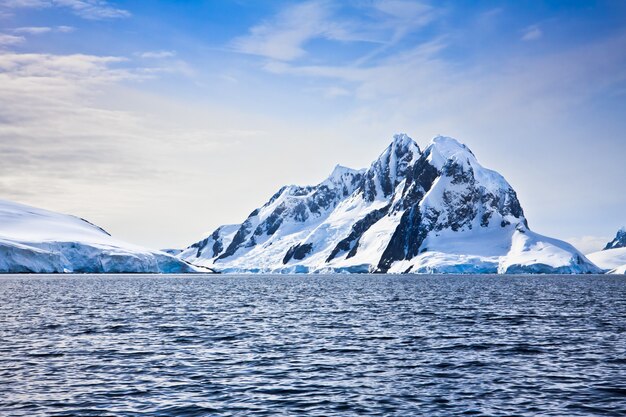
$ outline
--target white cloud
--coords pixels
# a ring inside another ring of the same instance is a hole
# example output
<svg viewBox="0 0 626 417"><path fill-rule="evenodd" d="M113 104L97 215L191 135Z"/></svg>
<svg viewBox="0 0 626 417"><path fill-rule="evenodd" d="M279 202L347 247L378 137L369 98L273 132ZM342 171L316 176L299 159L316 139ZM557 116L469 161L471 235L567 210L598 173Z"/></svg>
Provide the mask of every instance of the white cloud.
<svg viewBox="0 0 626 417"><path fill-rule="evenodd" d="M124 153L119 151L119 144L132 139L137 134L136 121L129 113L96 107L91 101L100 89L113 87L118 81L138 78L130 71L113 67L123 58L85 55L67 55L0 53L0 95L4 98L0 104L0 153L13 155L0 167L1 190L5 195L22 194L26 192L44 195L58 191L59 184L81 178L85 181L94 180L100 175L105 181L117 176L128 175L129 169L109 170L108 157L124 161Z"/></svg>
<svg viewBox="0 0 626 417"><path fill-rule="evenodd" d="M21 27L13 30L13 32L18 33L24 33L34 35L46 33L52 31L52 27Z"/></svg>
<svg viewBox="0 0 626 417"><path fill-rule="evenodd" d="M445 78L451 75L448 68L435 55L446 46L442 40L434 40L417 46L410 50L396 54L374 65L350 66L301 66L278 62L270 62L264 65L265 70L279 74L289 74L306 77L335 79L354 84L357 97L365 100L374 99L381 99L392 96L396 99L410 99L416 94L422 96L441 90L446 83Z"/></svg>
<svg viewBox="0 0 626 417"><path fill-rule="evenodd" d="M57 7L68 8L75 14L86 19L95 20L118 18L126 18L132 16L129 11L115 7L105 0L3 0L0 5L10 8L41 8Z"/></svg>
<svg viewBox="0 0 626 417"><path fill-rule="evenodd" d="M419 30L434 20L438 15L438 10L429 5L414 1L396 0L382 0L356 4L364 14L358 19L355 14L348 18L342 16L340 3L332 3L328 1L316 0L289 6L282 10L272 19L252 27L248 35L236 38L230 43L234 50L239 52L261 56L284 62L293 61L306 55L305 45L316 38L344 42L366 42L379 45L374 50L357 60L357 64L361 64L381 54L395 45L411 33Z"/></svg>
<svg viewBox="0 0 626 417"><path fill-rule="evenodd" d="M76 14L84 18L98 20L98 19L119 18L126 18L132 16L129 11L111 6L106 0L54 0L54 4L60 6L68 7Z"/></svg>
<svg viewBox="0 0 626 417"><path fill-rule="evenodd" d="M408 20L424 18L429 13L433 10L432 6L417 2L412 1L394 0L382 0L374 3L375 8L388 14L404 20ZM427 17L426 20L430 20ZM420 22L416 23L420 25Z"/></svg>
<svg viewBox="0 0 626 417"><path fill-rule="evenodd" d="M385 15L387 19L382 19L382 24L393 29L394 33L391 42L395 42L403 37L408 33L416 30L432 22L437 15L436 11L432 6L417 2L412 1L394 0L382 0L374 3L374 8Z"/></svg>
<svg viewBox="0 0 626 417"><path fill-rule="evenodd" d="M151 59L155 59L168 58L176 56L176 52L174 51L147 51L138 54L139 57L144 58Z"/></svg>
<svg viewBox="0 0 626 417"><path fill-rule="evenodd" d="M477 100L486 104L492 103L502 111L527 107L542 100L551 100L550 105L579 101L595 93L618 86L626 80L626 72L622 69L626 59L626 33L618 35L549 55L523 59L512 58L501 62L491 71L482 70L476 73L471 67L459 67L443 59L440 54L447 46L446 40L438 39L424 43L411 49L397 53L370 65L347 66L318 65L314 66L293 64L273 61L264 64L263 68L270 72L319 79L339 80L353 84L358 97L364 100L379 100L391 96L395 102L412 103L414 112L419 113L433 107L433 103L443 103L442 115L451 102L456 106L468 105ZM595 76L601 70L603 77ZM506 110L501 106L507 102Z"/></svg>
<svg viewBox="0 0 626 417"><path fill-rule="evenodd" d="M302 45L313 38L327 36L326 32L330 29L327 25L330 14L328 2L310 1L295 6L291 6L281 12L273 21L264 23L251 28L249 35L235 39L232 44L235 50L249 54L259 55L275 59L287 61L302 57L305 53Z"/></svg>
<svg viewBox="0 0 626 417"><path fill-rule="evenodd" d="M379 24L373 24L365 22L352 21L348 19L337 17L336 10L339 6L328 1L314 0L286 7L273 18L251 28L248 35L236 38L231 43L232 48L238 52L256 55L282 61L292 61L306 55L305 46L309 41L316 39L322 39L346 42L366 42L381 43L386 41L381 37ZM408 12L408 2L392 1L376 3L377 9L382 15L398 17L403 10ZM415 19L415 14L401 17L405 22L413 18L413 25L417 27L421 23ZM415 13L415 7L411 7L410 13ZM405 26L398 24L395 29Z"/></svg>
<svg viewBox="0 0 626 417"><path fill-rule="evenodd" d="M0 5L7 7L14 8L39 8L48 7L51 1L47 0L4 0L0 2Z"/></svg>
<svg viewBox="0 0 626 417"><path fill-rule="evenodd" d="M131 138L136 130L132 128L133 119L129 114L95 107L89 102L96 93L106 86L115 85L118 81L137 79L137 75L127 69L114 68L115 64L123 62L122 58L85 55L66 55L1 53L0 58L0 94L4 99L0 105L0 144L3 153L10 150L15 157L5 164L0 171L4 179L15 177L16 172L40 171L51 177L63 176L72 177L91 170L101 172L103 155L115 148L115 139Z"/></svg>
<svg viewBox="0 0 626 417"><path fill-rule="evenodd" d="M75 30L75 28L70 26L43 27L40 26L32 27L21 27L13 29L13 33L16 33L32 35L39 35L54 32L63 33L67 33L71 32Z"/></svg>
<svg viewBox="0 0 626 417"><path fill-rule="evenodd" d="M521 40L526 41L533 41L541 39L543 37L543 33L541 29L536 25L532 25L524 29L522 35Z"/></svg>
<svg viewBox="0 0 626 417"><path fill-rule="evenodd" d="M210 200L205 193L197 193L211 180L220 183L209 192L217 195L234 184L226 177L236 159L243 166L253 166L259 152L254 143L265 136L263 127L253 121L255 116L231 115L219 105L214 108L205 105L199 111L190 105L180 106L158 97L128 87L140 85L153 74L132 66L133 62L121 57L85 55L22 54L0 52L0 155L4 156L0 169L0 197L79 215L105 227L116 236L148 245L189 243L204 226L197 223ZM172 216L181 206L181 200L189 203L195 213L185 222L175 221ZM177 229L164 233L161 224L168 216ZM222 150L242 146L255 152L233 152L229 158ZM241 216L249 208L243 203Z"/></svg>
<svg viewBox="0 0 626 417"><path fill-rule="evenodd" d="M127 70L110 68L111 64L123 62L126 58L107 56L98 56L78 54L70 55L36 54L23 54L10 52L0 54L0 70L4 71L0 75L4 78L6 88L18 81L28 80L44 86L49 81L72 81L64 86L70 91L75 90L71 87L75 81L79 81L83 84L96 84L134 77L133 73Z"/></svg>
<svg viewBox="0 0 626 417"><path fill-rule="evenodd" d="M21 43L25 41L25 38L21 36L18 36L0 33L0 46L5 45L15 45Z"/></svg>

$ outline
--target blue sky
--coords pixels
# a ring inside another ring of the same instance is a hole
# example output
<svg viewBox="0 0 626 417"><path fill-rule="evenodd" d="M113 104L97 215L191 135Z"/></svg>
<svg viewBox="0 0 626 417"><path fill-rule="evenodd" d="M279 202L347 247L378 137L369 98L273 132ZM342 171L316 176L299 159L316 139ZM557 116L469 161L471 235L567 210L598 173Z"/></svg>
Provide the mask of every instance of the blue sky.
<svg viewBox="0 0 626 417"><path fill-rule="evenodd" d="M121 238L155 247L187 245L220 224L238 222L286 183L318 183L339 163L357 168L366 167L398 131L407 133L423 146L437 133L453 136L466 143L486 166L500 171L517 190L532 229L573 242L585 252L600 247L626 220L626 163L626 2L620 1L592 2L453 1L433 2L359 0L351 1L190 1L0 0L0 151L4 157L0 172L0 197L87 217Z"/></svg>

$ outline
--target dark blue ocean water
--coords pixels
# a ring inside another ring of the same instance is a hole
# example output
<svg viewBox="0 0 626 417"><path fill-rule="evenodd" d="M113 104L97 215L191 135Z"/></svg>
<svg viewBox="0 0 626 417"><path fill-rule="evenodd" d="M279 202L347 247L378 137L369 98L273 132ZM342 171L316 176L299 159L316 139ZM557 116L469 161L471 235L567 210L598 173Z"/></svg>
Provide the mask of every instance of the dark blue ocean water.
<svg viewBox="0 0 626 417"><path fill-rule="evenodd" d="M23 416L56 415L105 416L299 415L496 416L626 416L626 278L614 276L292 276L101 276L0 276L0 415Z"/></svg>

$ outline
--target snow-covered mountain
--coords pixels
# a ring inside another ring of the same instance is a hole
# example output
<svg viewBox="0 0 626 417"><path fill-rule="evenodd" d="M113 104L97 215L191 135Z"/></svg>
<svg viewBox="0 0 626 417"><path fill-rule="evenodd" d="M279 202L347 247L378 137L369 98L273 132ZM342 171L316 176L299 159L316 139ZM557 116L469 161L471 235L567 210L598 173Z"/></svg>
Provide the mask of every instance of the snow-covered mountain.
<svg viewBox="0 0 626 417"><path fill-rule="evenodd" d="M615 238L610 243L609 241L603 250L587 255L590 260L600 267L608 271L608 273L619 274L626 274L626 227L622 227L617 233Z"/></svg>
<svg viewBox="0 0 626 417"><path fill-rule="evenodd" d="M65 272L90 273L122 272L133 273L164 273L197 272L196 268L173 256L163 252L150 250L115 239L102 229L81 218L53 212L0 199L0 273L61 273Z"/></svg>
<svg viewBox="0 0 626 417"><path fill-rule="evenodd" d="M243 223L219 227L207 238L190 246L177 256L191 263L214 268L223 272L304 272L529 273L592 273L600 270L572 246L564 242L542 236L530 230L515 192L501 175L481 166L469 148L452 138L438 136L423 150L407 135L399 134L367 170L355 170L338 166L328 178L315 186L287 186L282 188L261 207L253 211Z"/></svg>
<svg viewBox="0 0 626 417"><path fill-rule="evenodd" d="M620 228L617 233L615 238L610 242L608 242L604 249L605 250L621 248L626 248L626 226L625 226L621 228Z"/></svg>

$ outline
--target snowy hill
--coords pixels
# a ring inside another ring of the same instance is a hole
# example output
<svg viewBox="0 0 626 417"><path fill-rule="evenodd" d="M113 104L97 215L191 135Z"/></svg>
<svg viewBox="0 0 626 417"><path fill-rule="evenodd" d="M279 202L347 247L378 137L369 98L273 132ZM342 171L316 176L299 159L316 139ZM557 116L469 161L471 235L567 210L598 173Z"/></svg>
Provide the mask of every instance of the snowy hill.
<svg viewBox="0 0 626 417"><path fill-rule="evenodd" d="M626 227L622 227L617 233L615 238L605 246L604 250L587 255L589 259L601 268L610 271L607 273L620 274L626 274Z"/></svg>
<svg viewBox="0 0 626 417"><path fill-rule="evenodd" d="M438 136L422 152L417 144L406 135L400 133L367 170L355 170L338 166L328 178L315 186L284 186L260 208L253 211L242 224L222 226L205 239L190 246L178 256L189 262L218 269L224 272L320 272L513 273L592 273L600 270L569 244L531 232L515 192L501 175L481 166L469 148L454 139Z"/></svg>
<svg viewBox="0 0 626 417"><path fill-rule="evenodd" d="M40 209L0 199L0 273L59 273L66 272L89 273L121 272L138 273L166 273L195 272L196 268L166 253L150 250L114 239L105 231L81 218Z"/></svg>

